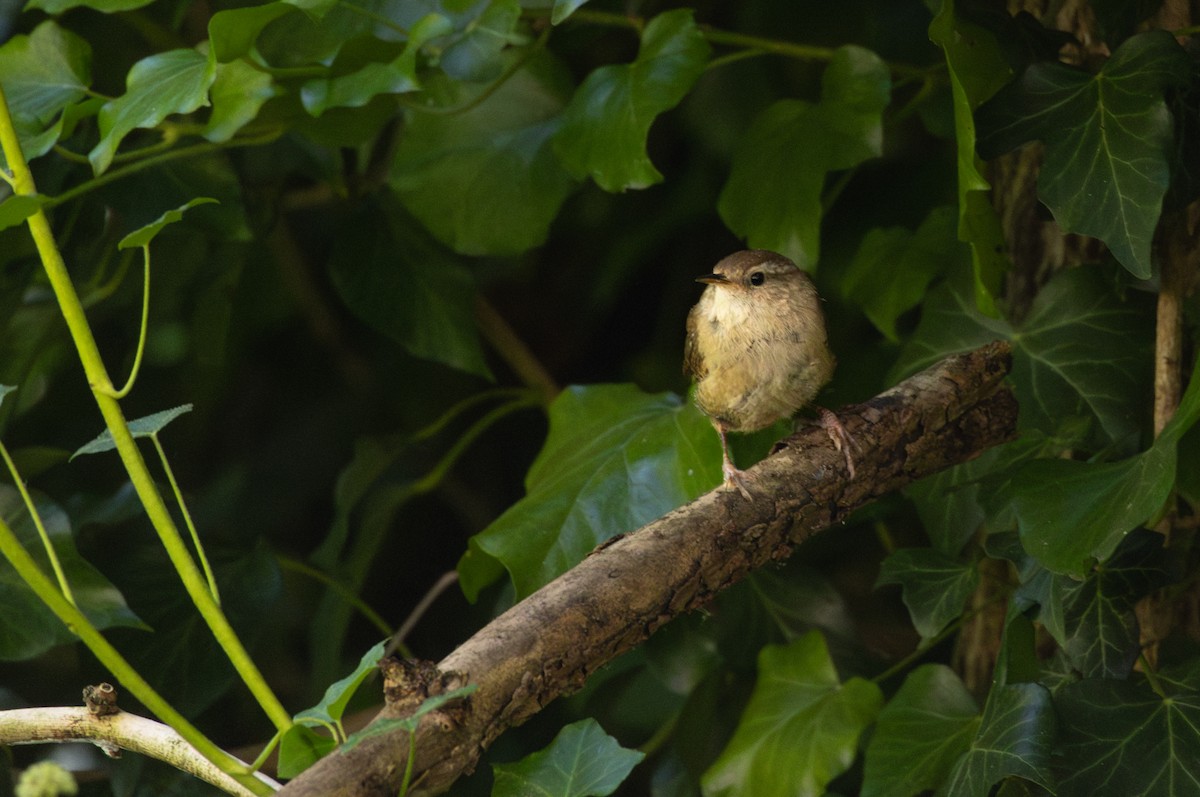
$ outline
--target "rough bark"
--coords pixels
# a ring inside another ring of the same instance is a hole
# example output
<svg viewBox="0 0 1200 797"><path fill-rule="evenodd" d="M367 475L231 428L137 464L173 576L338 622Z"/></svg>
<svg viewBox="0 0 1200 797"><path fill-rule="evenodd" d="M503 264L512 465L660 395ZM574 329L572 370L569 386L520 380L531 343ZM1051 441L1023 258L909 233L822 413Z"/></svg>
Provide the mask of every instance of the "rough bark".
<svg viewBox="0 0 1200 797"><path fill-rule="evenodd" d="M670 619L699 607L764 564L784 558L813 534L842 522L854 510L917 479L966 460L1015 435L1017 402L1002 384L1012 362L1008 344L999 342L947 359L865 403L843 408L839 417L858 444L855 479L849 481L842 456L832 449L825 431L814 426L781 441L775 454L751 470L756 499L748 502L736 492L714 491L636 531L600 546L580 564L495 619L419 679L421 685L408 699L394 694L374 722L403 716L420 702L420 696L468 682L478 687L468 700L425 716L416 732L413 794L438 794L475 766L482 752L508 728L525 721L557 697L578 689L597 668L641 643ZM409 753L408 733L396 729L327 756L279 792L282 797L388 797L397 793Z"/></svg>

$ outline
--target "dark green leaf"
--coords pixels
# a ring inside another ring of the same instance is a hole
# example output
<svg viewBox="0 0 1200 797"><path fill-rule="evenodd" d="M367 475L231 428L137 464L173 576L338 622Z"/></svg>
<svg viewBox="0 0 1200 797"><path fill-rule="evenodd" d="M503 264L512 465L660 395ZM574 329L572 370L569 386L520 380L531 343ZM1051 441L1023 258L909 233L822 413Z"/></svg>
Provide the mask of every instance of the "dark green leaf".
<svg viewBox="0 0 1200 797"><path fill-rule="evenodd" d="M472 548L502 562L510 574L520 599L581 561L597 544L618 534L632 531L719 483L720 450L708 420L693 405L672 394L647 395L631 385L598 385L568 388L551 404L549 437L526 477L527 495L471 541ZM472 600L482 585L464 579L463 587Z"/></svg>
<svg viewBox="0 0 1200 797"><path fill-rule="evenodd" d="M1152 312L1147 297L1139 295L1118 298L1099 268L1077 268L1058 273L1039 293L1030 312L1018 331L1005 321L985 317L976 309L972 290L960 276L931 291L925 303L921 322L893 372L893 377L911 374L953 353L967 350L997 339L1011 340L1014 352L1013 379L1021 408L1020 429L1036 429L1053 436L1068 417L1084 414L1096 417L1109 439L1127 444L1139 431L1141 414L1147 395Z"/></svg>
<svg viewBox="0 0 1200 797"><path fill-rule="evenodd" d="M471 277L454 256L444 250L417 226L390 196L382 196L377 203L365 203L345 220L345 229L354 233L337 236L328 266L334 286L351 311L416 356L432 360L475 374L489 376L473 322L472 307L476 291Z"/></svg>
<svg viewBox="0 0 1200 797"><path fill-rule="evenodd" d="M254 119L265 102L278 94L279 90L270 75L252 67L244 61L235 61L228 63L218 63L211 91L212 112L203 132L204 138L216 143L228 141L243 127Z"/></svg>
<svg viewBox="0 0 1200 797"><path fill-rule="evenodd" d="M613 793L637 763L645 757L643 753L622 748L616 740L606 734L596 721L588 718L564 727L547 748L531 754L514 764L493 764L494 780L492 797L524 797L528 795L543 794L559 797L603 797Z"/></svg>
<svg viewBox="0 0 1200 797"><path fill-rule="evenodd" d="M295 724L281 736L279 745L278 768L278 776L287 779L294 778L320 759L336 748L337 744L331 735L319 733L312 728L301 724Z"/></svg>
<svg viewBox="0 0 1200 797"><path fill-rule="evenodd" d="M198 197L175 209L164 212L157 220L134 231L125 236L118 244L118 249L126 249L146 246L167 226L182 220L184 212L195 206L204 204L217 203L218 200L207 197ZM171 410L175 414L163 421L162 425L180 414L177 410ZM191 405L185 405L190 409ZM159 413L163 415L168 413ZM141 419L147 421L150 419Z"/></svg>
<svg viewBox="0 0 1200 797"><path fill-rule="evenodd" d="M950 776L937 793L959 797L987 797L995 784L1005 777L1016 776L1050 789L1053 783L1050 766L1051 749L1055 734L1055 716L1050 694L1044 687L1033 683L992 686L979 728L968 750L957 762Z"/></svg>
<svg viewBox="0 0 1200 797"><path fill-rule="evenodd" d="M63 110L83 98L91 80L91 48L85 40L47 20L43 22L28 35L15 35L0 47L0 78L19 137L25 159L31 160L47 152L57 139ZM8 167L0 152L0 166Z"/></svg>
<svg viewBox="0 0 1200 797"><path fill-rule="evenodd" d="M643 30L638 56L631 64L604 66L592 72L576 92L563 114L563 126L554 139L555 149L567 170L577 177L591 176L600 187L613 192L646 187L662 181L662 176L651 162L646 152L646 141L651 124L658 115L676 106L690 89L702 72L710 54L710 48L694 22L691 9L677 9L657 15Z"/></svg>
<svg viewBox="0 0 1200 797"><path fill-rule="evenodd" d="M34 496L34 502L78 606L99 629L121 626L140 628L146 627L129 608L119 590L94 567L82 557L76 548L69 518L58 505L40 496ZM28 660L57 645L73 641L77 638L37 597L7 561L0 560L0 604L5 608L0 613L0 660ZM54 577L43 543L18 491L5 484L0 484L0 516L48 577Z"/></svg>
<svg viewBox="0 0 1200 797"><path fill-rule="evenodd" d="M1168 155L1173 139L1173 124L1163 96L1166 87L1186 81L1191 69L1190 58L1169 32L1158 30L1135 35L1122 44L1096 75L1057 63L1037 63L980 109L977 118L982 131L978 148L987 157L994 157L1034 138L1046 142L1045 159L1039 177L1039 195L1066 230L1101 238L1125 268L1141 279L1151 277L1151 243L1170 178Z"/></svg>
<svg viewBox="0 0 1200 797"><path fill-rule="evenodd" d="M565 87L559 65L546 57L535 57L482 102L462 112L448 115L410 112L408 127L399 147L389 181L405 205L438 239L463 254L517 254L544 242L550 225L572 184L552 152L549 141L559 125ZM465 103L472 99L463 93L456 95Z"/></svg>
<svg viewBox="0 0 1200 797"><path fill-rule="evenodd" d="M1013 501L1020 525L1021 539L1026 550L1051 571L1083 577L1094 561L1107 559L1127 533L1145 521L1161 507L1172 487L1175 464L1174 449L1162 445L1120 462L1097 464L1066 460L1040 460L1024 466L1013 479Z"/></svg>
<svg viewBox="0 0 1200 797"><path fill-rule="evenodd" d="M1200 694L1193 692L1161 697L1141 681L1087 680L1063 687L1055 700L1063 723L1061 748L1063 767L1058 792L1060 796L1135 794L1145 797L1183 797L1200 791Z"/></svg>
<svg viewBox="0 0 1200 797"><path fill-rule="evenodd" d="M921 666L909 674L896 694L880 712L874 733L866 750L862 797L907 797L938 788L947 778L959 757L968 750L980 724L979 710L974 700L953 670L942 665L931 664Z"/></svg>
<svg viewBox="0 0 1200 797"><path fill-rule="evenodd" d="M128 427L134 438L143 437L148 437L156 435L170 422L193 409L193 404L186 404L169 410L163 411L128 422ZM110 431L106 429L97 438L81 447L72 455L71 459L82 455L99 453L115 449L115 444Z"/></svg>
<svg viewBox="0 0 1200 797"><path fill-rule="evenodd" d="M860 306L871 321L890 340L899 342L896 322L902 314L917 306L925 295L927 286L936 276L950 272L961 264L965 251L955 241L955 211L947 206L933 209L915 232L899 227L871 229L862 241L843 278L842 291L849 300Z"/></svg>
<svg viewBox="0 0 1200 797"><path fill-rule="evenodd" d="M705 797L752 794L758 797L820 797L830 781L846 770L856 755L859 737L877 714L884 699L877 685L857 677L840 683L821 633L814 632L785 646L768 646L760 652L758 682L731 741L701 780Z"/></svg>
<svg viewBox="0 0 1200 797"><path fill-rule="evenodd" d="M976 152L976 131L973 111L984 101L993 95L1011 74L993 34L956 16L954 0L945 0L929 28L930 39L944 50L953 99L958 179L958 238L971 246L977 307L984 315L997 316L993 298L1000 288L1000 278L1008 266L1005 241L998 217L990 199L990 185L983 176L982 164Z"/></svg>
<svg viewBox="0 0 1200 797"><path fill-rule="evenodd" d="M974 563L963 563L938 551L927 548L906 548L895 551L882 563L876 585L899 584L902 588L902 598L910 613L915 628L925 641L937 635L950 622L960 615L967 600L974 591L979 581L978 570Z"/></svg>
<svg viewBox="0 0 1200 797"><path fill-rule="evenodd" d="M97 176L107 170L122 140L135 129L155 127L171 114L189 113L208 103L208 91L215 77L215 60L192 49L177 49L147 57L134 65L128 74L126 94L103 105L99 115L100 141L88 155Z"/></svg>
<svg viewBox="0 0 1200 797"><path fill-rule="evenodd" d="M1114 556L1095 570L1081 583L1064 576L1053 577L1053 599L1061 605L1065 637L1059 640L1069 661L1084 678L1126 678L1141 650L1138 622L1133 610L1137 601L1166 582L1166 569L1162 547L1163 535L1141 530L1126 538Z"/></svg>
<svg viewBox="0 0 1200 797"><path fill-rule="evenodd" d="M814 104L792 99L777 101L756 118L739 143L734 154L731 174L720 196L718 209L724 222L751 247L782 252L807 271L815 267L819 254L819 230L822 213L821 195L828 172L846 169L882 154L882 112L890 100L891 82L887 66L876 54L854 45L838 48L823 77L821 102Z"/></svg>
<svg viewBox="0 0 1200 797"><path fill-rule="evenodd" d="M121 545L112 545L103 553L109 557L106 568L140 616L154 629L152 633L119 630L110 635L113 642L130 661L179 711L194 716L211 704L238 679L224 652L214 644L211 631L182 587L177 573L167 560L158 539L146 533L134 541L123 537ZM274 553L263 543L236 552L224 546L209 546L209 558L221 589L222 609L244 644L251 648L264 631L263 616L279 597L281 579Z"/></svg>
<svg viewBox="0 0 1200 797"><path fill-rule="evenodd" d="M302 10L311 17L320 18L335 4L332 0L280 0L261 5L217 11L209 20L208 29L210 43L217 61L221 63L231 62L250 53L254 47L259 35L266 26L278 18L298 9Z"/></svg>

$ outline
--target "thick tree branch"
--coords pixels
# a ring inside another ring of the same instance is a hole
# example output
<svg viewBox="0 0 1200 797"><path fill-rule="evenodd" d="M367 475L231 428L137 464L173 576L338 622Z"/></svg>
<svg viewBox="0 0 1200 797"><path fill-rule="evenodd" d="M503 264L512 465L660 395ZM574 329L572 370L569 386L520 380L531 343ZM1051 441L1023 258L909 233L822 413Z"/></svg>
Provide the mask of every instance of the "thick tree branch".
<svg viewBox="0 0 1200 797"><path fill-rule="evenodd" d="M839 417L862 449L856 456L857 478L848 482L842 456L833 451L824 431L814 426L782 441L776 454L753 468L756 499L748 502L736 492L714 491L634 532L601 546L577 566L498 617L438 664L443 676L430 684L430 692L467 681L479 687L466 704L427 715L416 731L415 794L438 794L475 766L481 753L505 730L524 721L560 695L579 689L594 670L634 647L672 618L701 606L763 564L783 558L813 534L843 521L853 510L912 481L968 459L1015 434L1016 401L1001 385L1012 363L1008 344L994 343L971 352L951 357L863 404L843 408ZM383 797L398 792L410 746L406 731L376 735L350 749L331 754L280 791L288 797ZM375 720L402 717L420 702L420 694L390 702Z"/></svg>

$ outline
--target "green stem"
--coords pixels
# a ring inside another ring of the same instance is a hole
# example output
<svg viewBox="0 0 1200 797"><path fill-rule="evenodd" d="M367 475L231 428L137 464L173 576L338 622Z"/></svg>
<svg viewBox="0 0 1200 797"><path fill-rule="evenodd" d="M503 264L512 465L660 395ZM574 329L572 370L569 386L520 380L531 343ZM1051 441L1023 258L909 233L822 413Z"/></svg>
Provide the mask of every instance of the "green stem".
<svg viewBox="0 0 1200 797"><path fill-rule="evenodd" d="M379 630L387 637L391 637L396 631L372 608L348 588L324 572L303 562L290 557L277 554L277 560L282 568L307 576L323 584L340 596L350 605L357 609L362 616Z"/></svg>
<svg viewBox="0 0 1200 797"><path fill-rule="evenodd" d="M42 205L26 221L67 327L79 355L86 378L122 461L142 504L185 588L216 639L245 683L275 726L283 731L291 726L291 717L274 694L209 592L177 529L137 446L119 403L111 394L114 388L99 352L95 339L52 232L45 209ZM15 193L32 196L37 194L35 182L22 153L3 90L0 85L0 144L14 177Z"/></svg>
<svg viewBox="0 0 1200 797"><path fill-rule="evenodd" d="M218 586L212 569L206 555L198 533L168 459L168 458L156 432L150 435L161 463L188 529L206 578L213 601L219 606L220 600Z"/></svg>
<svg viewBox="0 0 1200 797"><path fill-rule="evenodd" d="M0 455L3 459L34 523L64 598L73 606L77 605L64 571L36 506L5 445L0 441Z"/></svg>
<svg viewBox="0 0 1200 797"><path fill-rule="evenodd" d="M279 132L273 132L268 134L220 143L205 142L162 153L106 172L71 189L48 199L43 204L43 209L51 209L111 183L146 169L178 159L199 156L231 148L261 145L272 141L279 137ZM8 117L6 108L4 116Z"/></svg>
<svg viewBox="0 0 1200 797"><path fill-rule="evenodd" d="M170 726L203 756L255 794L270 795L275 791L254 776L245 766L216 745L179 713L151 687L90 622L86 616L63 596L22 546L11 528L0 519L0 552L37 596L88 648L96 657L131 694L159 718Z"/></svg>
<svg viewBox="0 0 1200 797"><path fill-rule="evenodd" d="M129 376L126 383L122 388L111 393L111 397L118 400L127 396L133 387L140 369L144 354L147 336L150 288L150 259L149 244L142 246L144 257L144 280L142 310L139 337L134 359Z"/></svg>

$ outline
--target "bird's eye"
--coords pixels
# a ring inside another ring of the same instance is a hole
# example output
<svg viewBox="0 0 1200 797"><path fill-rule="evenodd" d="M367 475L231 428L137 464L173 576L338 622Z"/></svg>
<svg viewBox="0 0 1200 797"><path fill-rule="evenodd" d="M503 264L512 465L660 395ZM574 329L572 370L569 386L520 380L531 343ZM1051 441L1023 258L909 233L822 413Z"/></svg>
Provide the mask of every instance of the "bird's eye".
<svg viewBox="0 0 1200 797"><path fill-rule="evenodd" d="M760 272L755 272L750 275L750 284L754 286L759 286L763 284L765 280L765 276L763 272L759 271Z"/></svg>

